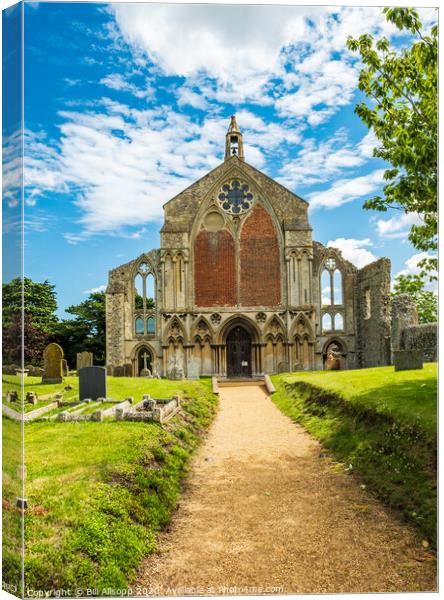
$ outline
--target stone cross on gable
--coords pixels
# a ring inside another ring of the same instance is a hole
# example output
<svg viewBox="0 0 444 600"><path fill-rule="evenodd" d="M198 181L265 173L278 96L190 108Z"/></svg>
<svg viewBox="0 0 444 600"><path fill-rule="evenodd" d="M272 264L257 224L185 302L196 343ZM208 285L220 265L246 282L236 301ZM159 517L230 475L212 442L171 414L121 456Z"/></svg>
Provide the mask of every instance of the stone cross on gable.
<svg viewBox="0 0 444 600"><path fill-rule="evenodd" d="M336 263L334 259L329 257L325 264L328 269L334 269L336 267Z"/></svg>

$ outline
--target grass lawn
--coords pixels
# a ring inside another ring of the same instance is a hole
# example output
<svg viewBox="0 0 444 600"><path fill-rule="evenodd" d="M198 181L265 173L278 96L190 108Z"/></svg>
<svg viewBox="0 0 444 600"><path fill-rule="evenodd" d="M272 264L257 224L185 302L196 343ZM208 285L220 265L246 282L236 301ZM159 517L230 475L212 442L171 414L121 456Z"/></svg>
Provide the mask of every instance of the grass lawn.
<svg viewBox="0 0 444 600"><path fill-rule="evenodd" d="M26 490L29 506L25 519L25 583L28 588L38 590L92 588L123 588L127 586L144 556L156 548L156 531L168 523L180 493L180 483L186 472L188 458L211 421L218 401L212 393L210 380L189 382L124 378L108 378L110 394L115 399L133 396L137 399L143 393L165 398L178 391L183 399L183 414L178 414L163 428L156 424L108 421L100 423L93 422L65 423L55 421L25 423L25 459L27 471ZM11 420L3 419L4 431L16 425ZM4 575L6 582L14 575L14 564Z"/></svg>
<svg viewBox="0 0 444 600"><path fill-rule="evenodd" d="M395 372L393 367L386 367L348 371L305 372L277 375L272 377L277 390L272 399L283 412L302 425L324 445L333 455L347 466L351 464L353 472L359 475L371 490L392 507L400 511L407 520L416 524L432 543L436 543L436 461L437 439L437 364L425 364L423 370L401 371Z"/></svg>

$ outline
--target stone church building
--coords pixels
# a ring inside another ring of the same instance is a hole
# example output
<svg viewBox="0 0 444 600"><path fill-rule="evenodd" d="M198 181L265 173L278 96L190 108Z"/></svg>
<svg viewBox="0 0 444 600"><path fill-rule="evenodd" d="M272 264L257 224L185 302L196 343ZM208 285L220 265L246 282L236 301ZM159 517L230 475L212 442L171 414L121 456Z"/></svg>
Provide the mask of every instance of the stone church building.
<svg viewBox="0 0 444 600"><path fill-rule="evenodd" d="M343 258L340 249L326 247L312 239L312 229L307 217L308 203L245 161L242 134L233 116L226 137L225 159L220 165L165 204L160 249L150 250L133 260L110 271L106 297L107 341L107 365L109 374L133 376L141 375L247 377L286 371L337 368L346 369L390 364L390 261L384 257L360 270Z"/></svg>

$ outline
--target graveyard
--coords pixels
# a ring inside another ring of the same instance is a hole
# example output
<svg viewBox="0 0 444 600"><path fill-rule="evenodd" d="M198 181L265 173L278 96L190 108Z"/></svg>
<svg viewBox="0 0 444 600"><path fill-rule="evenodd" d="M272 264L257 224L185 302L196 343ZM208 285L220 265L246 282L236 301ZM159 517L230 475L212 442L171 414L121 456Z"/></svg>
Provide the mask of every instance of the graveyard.
<svg viewBox="0 0 444 600"><path fill-rule="evenodd" d="M147 394L154 398L169 398L174 395L181 395L180 411L164 425L142 422L121 422L114 420L71 422L60 422L55 418L25 423L25 460L27 472L26 486L29 509L25 513L27 537L25 566L27 586L31 589L43 589L104 586L123 586L127 584L143 557L155 548L155 533L168 523L177 501L188 458L215 414L216 398L212 393L210 379L191 382L107 377L109 394L117 400L131 395L138 400ZM68 395L74 402L78 397L78 376L69 376L60 384L41 384L41 378L30 378L26 386L43 395L61 393L67 385L73 386ZM5 567L11 578L19 568L18 556L13 552L12 540L5 538L4 545L12 550L5 563ZM4 439L14 438L17 421L3 418ZM19 385L18 376L3 376L3 389ZM17 514L15 506L4 505L5 519L13 519ZM13 477L5 477L5 493L14 483ZM10 527L5 527L4 536L13 531Z"/></svg>

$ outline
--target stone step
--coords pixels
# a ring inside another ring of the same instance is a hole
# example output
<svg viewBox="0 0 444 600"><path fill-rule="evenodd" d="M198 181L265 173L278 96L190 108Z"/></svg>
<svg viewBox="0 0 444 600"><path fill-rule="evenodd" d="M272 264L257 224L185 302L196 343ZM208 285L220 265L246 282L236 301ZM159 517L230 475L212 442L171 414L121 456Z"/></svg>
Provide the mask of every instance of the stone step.
<svg viewBox="0 0 444 600"><path fill-rule="evenodd" d="M218 383L219 387L224 387L247 386L253 386L264 385L264 377L260 378L245 378L223 379L218 379Z"/></svg>

